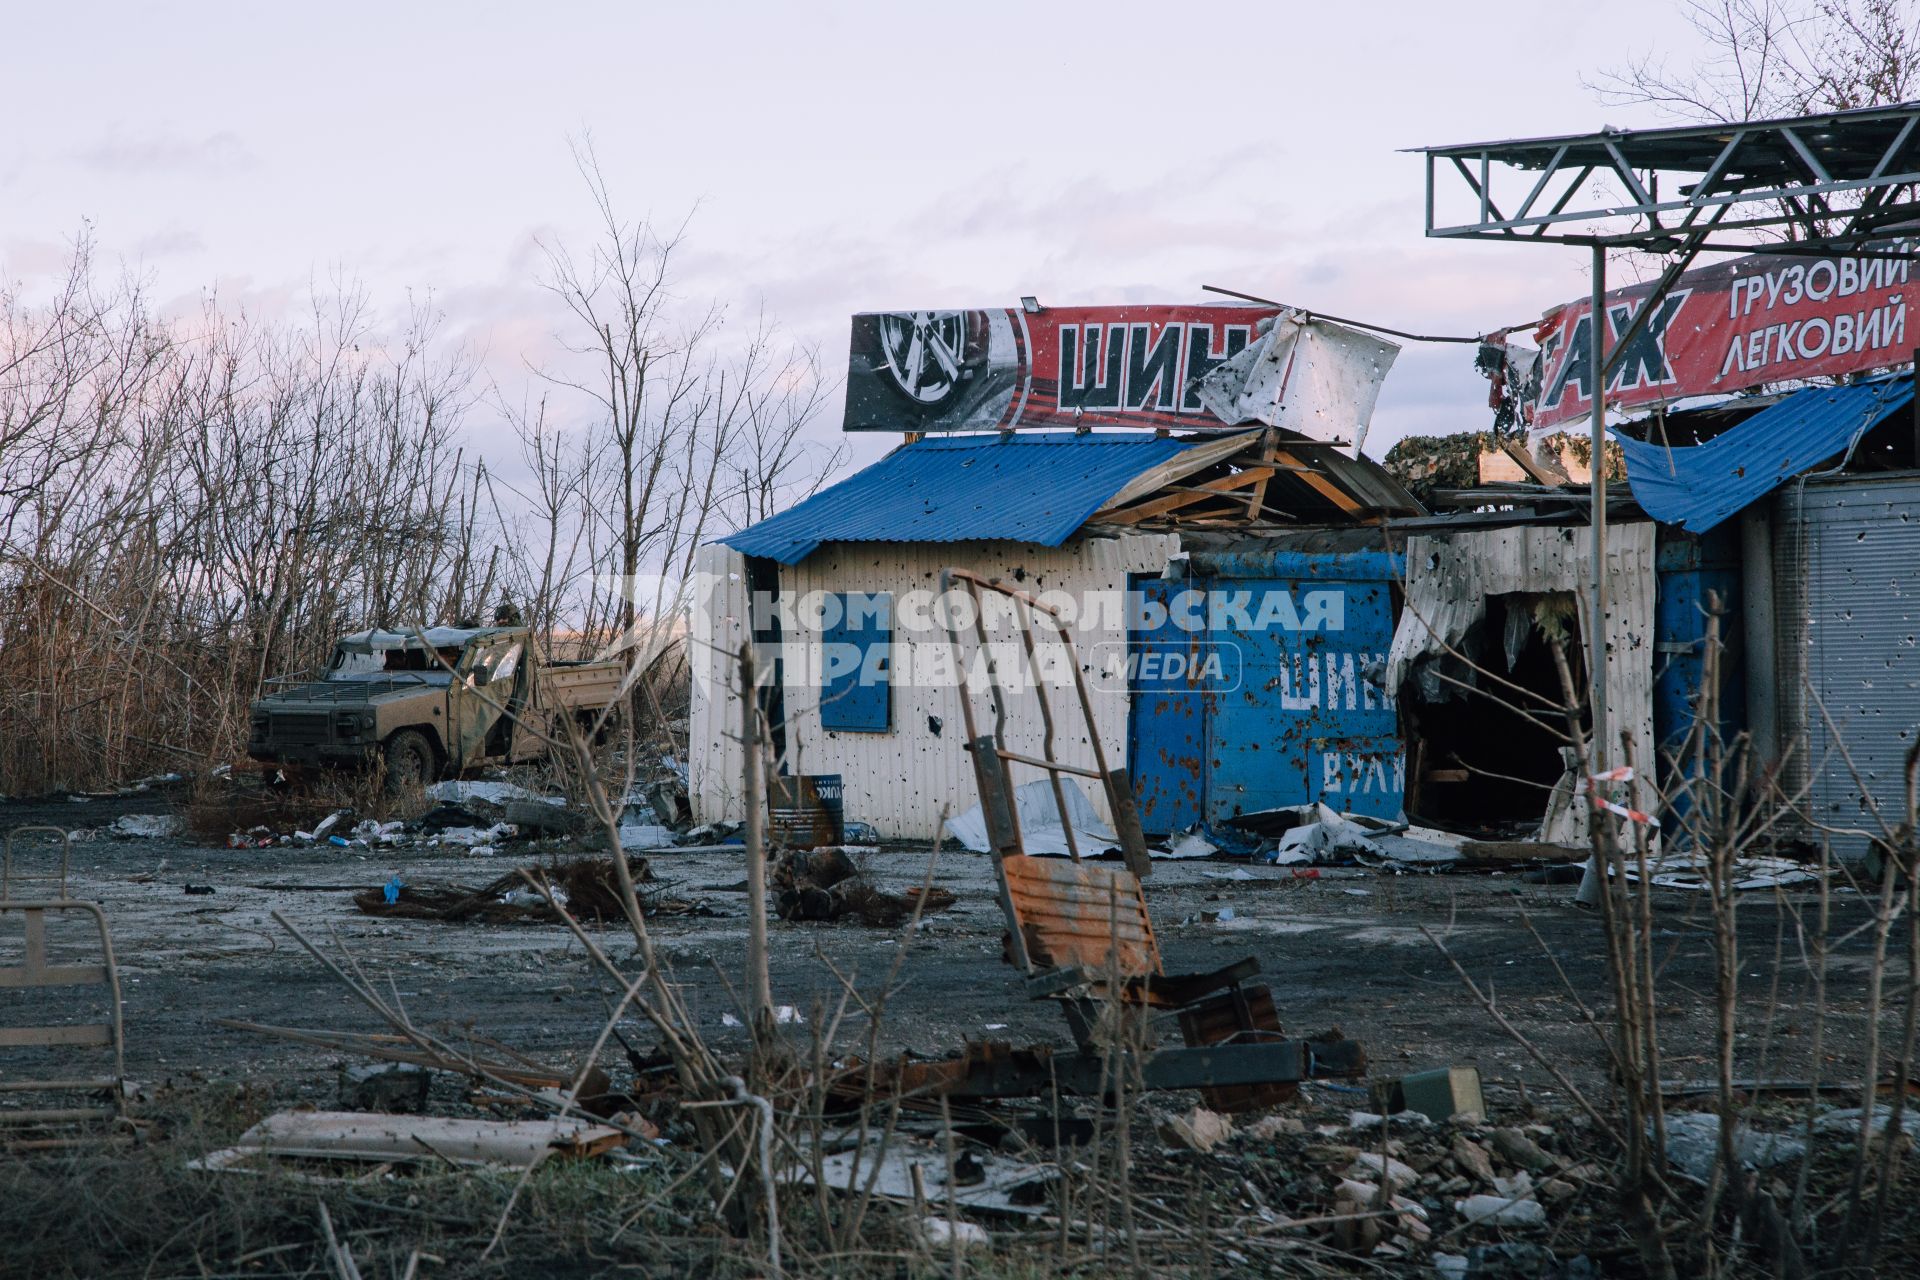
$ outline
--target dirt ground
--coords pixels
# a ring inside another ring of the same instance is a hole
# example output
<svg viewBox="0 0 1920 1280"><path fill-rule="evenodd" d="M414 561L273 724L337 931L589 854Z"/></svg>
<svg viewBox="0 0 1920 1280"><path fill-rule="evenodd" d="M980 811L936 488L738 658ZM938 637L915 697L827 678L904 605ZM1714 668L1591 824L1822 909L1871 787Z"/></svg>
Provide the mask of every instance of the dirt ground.
<svg viewBox="0 0 1920 1280"><path fill-rule="evenodd" d="M375 985L398 993L417 1023L469 1026L546 1065L575 1067L612 1006L612 986L560 924L453 924L362 915L351 896L400 876L410 886L483 885L529 859L509 842L492 858L316 846L230 849L196 838L120 839L106 832L119 816L190 810L187 796L162 790L73 801L0 802L0 832L45 822L75 833L69 892L106 912L123 978L128 1077L139 1086L142 1141L0 1161L0 1276L349 1276L323 1235L322 1204L370 1276L763 1275L752 1234L719 1230L710 1205L674 1174L688 1164L690 1129L658 1152L630 1146L623 1162L550 1160L537 1175L420 1166L333 1184L195 1172L191 1163L274 1110L339 1106L342 1053L217 1025L221 1017L337 1032L387 1029L273 919L275 912L324 945L340 940ZM1608 1016L1600 922L1571 903L1572 889L1506 874L1294 876L1280 869L1206 860L1157 862L1146 891L1168 971L1200 970L1256 956L1289 1031L1309 1036L1334 1027L1366 1046L1376 1080L1441 1065L1480 1069L1489 1115L1387 1147L1416 1163L1435 1239L1393 1256L1425 1275L1424 1253L1466 1250L1475 1277L1636 1275L1636 1246L1602 1170L1609 1157L1559 1079L1596 1098L1607 1090L1603 1052L1574 999ZM1058 1233L995 1220L992 1246L967 1268L980 1276L1108 1273L1105 1230L1117 1203L1151 1226L1127 1238L1134 1274L1382 1275L1369 1239L1275 1233L1274 1222L1327 1222L1360 1145L1378 1142L1350 1113L1369 1104L1362 1087L1323 1081L1228 1144L1205 1155L1167 1144L1165 1123L1194 1105L1195 1094L1151 1095L1125 1114L1133 1155L1123 1190L1084 1191L1085 1252L1048 1257ZM1066 1026L1052 1005L1027 1001L1001 953L1002 925L987 857L949 849L931 871L957 901L909 934L859 925L773 922L774 997L818 1028L848 979L870 998L898 959L900 978L876 1037L881 1051L946 1055L977 1039L1068 1045ZM704 910L654 916L651 930L708 1044L729 1062L746 1058L731 991L742 985L747 906L741 850L651 851L654 891ZM1796 920L1817 894L1757 892L1742 903L1741 1076L1806 1078L1812 1006ZM1710 1076L1714 968L1703 897L1655 890L1665 1078L1694 1082ZM799 1195L785 1199L792 1248L811 1257L788 1274L948 1275L959 1267L916 1235L906 1205L849 1224L849 1200L812 1212ZM1454 1135L1496 1145L1524 1127L1548 1145L1561 1176L1549 1223L1518 1232L1463 1223L1451 1197L1485 1183L1466 1176ZM1865 900L1849 889L1834 894L1824 1078L1858 1079L1870 954ZM857 856L878 888L916 888L928 873L929 850L893 847ZM1555 1070L1547 1070L1480 1008L1429 931ZM431 1113L476 1115L460 1081L436 1076ZM623 966L638 967L624 928L598 927L599 942ZM864 1053L869 1027L850 1011L835 1048ZM1821 1154L1818 1196L1847 1180L1840 1152ZM1920 1230L1902 1220L1882 1257L1912 1258ZM0 964L17 963L19 920L0 914ZM1062 1158L1062 1186L1094 1187L1093 1166ZM42 992L0 991L0 1024ZM653 1046L648 1025L629 1017L622 1029L639 1050ZM14 1050L0 1050L0 1084L22 1068ZM601 1059L618 1080L629 1074L616 1046ZM1920 1188L1903 1174L1896 1204ZM1081 1100L1081 1115L1115 1114Z"/></svg>
<svg viewBox="0 0 1920 1280"><path fill-rule="evenodd" d="M129 1076L140 1082L235 1078L288 1101L332 1101L339 1054L215 1026L216 1017L348 1031L382 1028L270 918L278 911L315 939L338 936L382 986L390 977L418 1021L469 1024L535 1058L572 1061L609 1010L609 984L560 925L447 924L370 918L356 911L350 895L402 873L408 883L484 883L516 865L507 846L497 858L425 857L418 850L356 851L327 846L233 850L182 839L115 839L101 830L122 813L166 811L165 796L147 793L77 802L0 803L0 831L46 821L83 833L74 846L71 892L105 909L123 977ZM1607 1008L1599 922L1571 903L1571 888L1486 873L1301 880L1280 869L1209 860L1157 862L1146 891L1168 970L1199 969L1257 956L1288 1030L1308 1035L1335 1026L1365 1045L1378 1076L1452 1064L1478 1067L1490 1092L1553 1101L1557 1083L1485 1014L1422 930L1432 931L1535 1045L1583 1088L1602 1087L1601 1055L1555 967L1593 1009ZM914 934L881 1036L882 1046L932 1055L955 1051L968 1039L1065 1042L1066 1029L1053 1005L1022 1000L1013 969L1000 961L1002 927L987 857L950 849L939 856L933 880L959 897ZM653 921L656 942L716 1046L745 1041L725 1023L742 970L746 901L739 853L662 851L648 857L673 897L702 901L719 916L664 916ZM1740 911L1749 1017L1743 1020L1744 1075L1804 1076L1808 1000L1793 911L1812 907L1812 893L1753 893ZM1705 1078L1713 979L1703 896L1656 889L1668 1079ZM872 991L895 959L897 935L859 925L774 921L771 970L776 999L810 1018L841 995L834 968ZM1860 982L1872 960L1862 933L1834 950L1825 1070L1852 1068L1862 1026ZM887 849L860 858L881 887L914 887L927 872L927 850ZM1866 916L1864 901L1849 890L1834 898L1836 934ZM634 946L622 928L600 931L613 956L629 962ZM0 955L19 944L0 933Z"/></svg>

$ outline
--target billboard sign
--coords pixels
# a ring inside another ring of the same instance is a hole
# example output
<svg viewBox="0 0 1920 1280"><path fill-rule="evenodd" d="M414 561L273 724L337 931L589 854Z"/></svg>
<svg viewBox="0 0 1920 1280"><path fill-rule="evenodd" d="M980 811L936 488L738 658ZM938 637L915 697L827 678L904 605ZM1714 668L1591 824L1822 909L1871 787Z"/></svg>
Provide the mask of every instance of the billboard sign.
<svg viewBox="0 0 1920 1280"><path fill-rule="evenodd" d="M849 431L976 431L1020 427L1127 426L1192 430L1231 427L1207 410L1196 387L1200 379L1256 341L1256 327L1280 313L1277 308L1235 304L1210 304L986 309L863 313L853 317L844 427Z"/></svg>
<svg viewBox="0 0 1920 1280"><path fill-rule="evenodd" d="M1632 410L1694 396L1721 395L1784 381L1861 372L1910 361L1920 336L1906 321L1914 290L1911 261L1891 258L1826 258L1759 253L1685 272L1630 344L1607 385L1608 405ZM1549 311L1535 332L1544 362L1531 426L1546 431L1587 417L1590 411L1591 353L1590 302L1583 300ZM1606 298L1609 349L1652 291L1650 284L1614 290ZM1911 252L1915 243L1902 240L1887 246L1894 251Z"/></svg>

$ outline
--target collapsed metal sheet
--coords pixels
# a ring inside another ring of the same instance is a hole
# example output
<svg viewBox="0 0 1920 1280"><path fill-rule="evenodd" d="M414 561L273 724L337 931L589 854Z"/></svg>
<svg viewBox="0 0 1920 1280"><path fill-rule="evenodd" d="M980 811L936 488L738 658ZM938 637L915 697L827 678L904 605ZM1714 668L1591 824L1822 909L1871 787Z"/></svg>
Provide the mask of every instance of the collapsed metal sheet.
<svg viewBox="0 0 1920 1280"><path fill-rule="evenodd" d="M1788 397L1701 445L1677 447L1617 435L1635 500L1653 517L1699 534L1713 529L1777 487L1833 456L1854 449L1866 432L1913 401L1914 389L1911 377L1837 387L1810 388Z"/></svg>
<svg viewBox="0 0 1920 1280"><path fill-rule="evenodd" d="M1205 375L1197 385L1198 397L1210 412L1226 423L1258 422L1299 433L1317 441L1349 445L1358 453L1364 439L1381 385L1400 349L1396 343L1291 309L1272 320L1256 341Z"/></svg>

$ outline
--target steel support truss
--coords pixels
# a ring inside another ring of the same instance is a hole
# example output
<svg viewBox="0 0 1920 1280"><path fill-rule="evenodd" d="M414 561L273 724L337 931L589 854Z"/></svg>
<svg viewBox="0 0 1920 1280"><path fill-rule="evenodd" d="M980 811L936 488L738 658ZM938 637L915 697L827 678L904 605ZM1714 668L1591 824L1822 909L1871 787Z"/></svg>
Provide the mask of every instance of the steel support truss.
<svg viewBox="0 0 1920 1280"><path fill-rule="evenodd" d="M1793 239L1765 245L1768 251L1871 257L1891 226L1920 216L1920 104L1902 104L1823 116L1422 148L1426 164L1426 234L1431 237L1607 245L1669 254L1693 241L1696 250L1750 252L1759 247L1747 232L1784 229ZM1465 220L1448 220L1442 209L1472 208Z"/></svg>
<svg viewBox="0 0 1920 1280"><path fill-rule="evenodd" d="M1920 102L1817 116L1421 148L1426 164L1425 225L1427 237L1585 245L1591 247L1591 491L1592 561L1586 621L1596 637L1604 635L1608 608L1605 572L1606 516L1605 390L1622 357L1689 265L1702 252L1797 254L1818 257L1916 257L1913 244L1891 238L1920 216ZM1607 252L1627 249L1667 256L1660 275L1609 348L1605 315ZM1604 663L1594 662L1588 691L1596 726L1608 701ZM1439 211L1449 189L1474 209L1466 221L1442 222ZM1590 768L1603 772L1620 747L1595 737ZM1578 898L1592 904L1600 889L1592 860ZM1768 230L1785 238L1758 240Z"/></svg>

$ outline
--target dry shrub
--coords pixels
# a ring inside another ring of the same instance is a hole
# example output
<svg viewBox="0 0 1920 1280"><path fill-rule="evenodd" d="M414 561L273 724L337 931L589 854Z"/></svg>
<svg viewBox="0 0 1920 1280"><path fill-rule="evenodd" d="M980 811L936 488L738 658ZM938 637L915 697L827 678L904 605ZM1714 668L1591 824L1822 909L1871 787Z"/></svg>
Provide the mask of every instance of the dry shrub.
<svg viewBox="0 0 1920 1280"><path fill-rule="evenodd" d="M224 843L229 835L262 826L279 835L312 828L327 816L346 809L354 820L413 820L432 807L423 795L388 796L377 771L313 770L284 783L275 783L269 774L247 772L221 777L198 775L178 812L190 834L213 843Z"/></svg>

